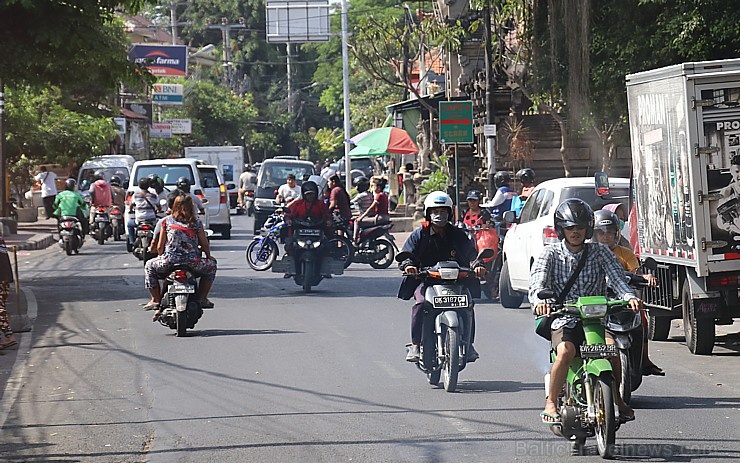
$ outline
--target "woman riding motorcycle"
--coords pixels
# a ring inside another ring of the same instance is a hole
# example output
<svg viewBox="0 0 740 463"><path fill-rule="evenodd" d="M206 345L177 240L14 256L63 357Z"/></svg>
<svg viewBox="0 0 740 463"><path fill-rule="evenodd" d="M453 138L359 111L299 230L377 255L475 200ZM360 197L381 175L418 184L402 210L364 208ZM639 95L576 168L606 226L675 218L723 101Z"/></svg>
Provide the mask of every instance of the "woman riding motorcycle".
<svg viewBox="0 0 740 463"><path fill-rule="evenodd" d="M186 195L179 195L173 202L172 213L163 220L162 228L157 245L158 256L148 261L145 266L146 286L150 291L151 299L148 305L157 310L153 318L155 322L160 315L159 308L161 301L161 290L159 284L159 278L173 270L174 266L185 264L195 273L201 276L196 295L196 300L205 301L214 281L217 268L217 260L211 256L209 243L202 224L195 214L192 198ZM206 256L201 258L201 252Z"/></svg>

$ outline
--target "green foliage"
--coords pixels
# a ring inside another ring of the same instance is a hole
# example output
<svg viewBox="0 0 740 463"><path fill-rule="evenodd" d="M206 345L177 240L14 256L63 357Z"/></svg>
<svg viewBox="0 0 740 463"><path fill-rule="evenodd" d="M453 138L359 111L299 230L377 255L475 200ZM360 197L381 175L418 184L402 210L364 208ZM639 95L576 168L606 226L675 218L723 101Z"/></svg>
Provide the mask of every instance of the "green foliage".
<svg viewBox="0 0 740 463"><path fill-rule="evenodd" d="M318 146L318 159L324 159L335 158L343 154L344 143L344 133L342 129L337 128L333 129L327 128L322 128L315 132L314 139Z"/></svg>
<svg viewBox="0 0 740 463"><path fill-rule="evenodd" d="M432 164L437 168L431 172L427 179L422 181L419 190L421 195L426 195L433 191L447 191L448 186L450 185L450 175L447 166L448 158L445 154L439 157L439 162L433 161Z"/></svg>

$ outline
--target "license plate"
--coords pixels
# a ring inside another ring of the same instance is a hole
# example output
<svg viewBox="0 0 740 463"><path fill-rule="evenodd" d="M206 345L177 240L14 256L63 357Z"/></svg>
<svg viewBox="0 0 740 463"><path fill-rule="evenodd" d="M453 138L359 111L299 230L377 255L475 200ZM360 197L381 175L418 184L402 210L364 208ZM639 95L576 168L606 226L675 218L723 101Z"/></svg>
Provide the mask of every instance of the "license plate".
<svg viewBox="0 0 740 463"><path fill-rule="evenodd" d="M176 293L194 293L195 289L193 285L174 283L171 287L171 292Z"/></svg>
<svg viewBox="0 0 740 463"><path fill-rule="evenodd" d="M469 306L468 297L467 295L451 295L447 296L434 296L433 301L433 307L436 309L443 309L466 308Z"/></svg>
<svg viewBox="0 0 740 463"><path fill-rule="evenodd" d="M306 236L313 237L318 236L321 234L321 230L315 229L305 229L301 230L297 230L296 233L297 236Z"/></svg>
<svg viewBox="0 0 740 463"><path fill-rule="evenodd" d="M580 346L580 352L582 358L609 358L618 356L617 345L604 345L598 344L596 345L584 345Z"/></svg>
<svg viewBox="0 0 740 463"><path fill-rule="evenodd" d="M105 217L95 217L95 221L98 222L108 221L109 219Z"/></svg>

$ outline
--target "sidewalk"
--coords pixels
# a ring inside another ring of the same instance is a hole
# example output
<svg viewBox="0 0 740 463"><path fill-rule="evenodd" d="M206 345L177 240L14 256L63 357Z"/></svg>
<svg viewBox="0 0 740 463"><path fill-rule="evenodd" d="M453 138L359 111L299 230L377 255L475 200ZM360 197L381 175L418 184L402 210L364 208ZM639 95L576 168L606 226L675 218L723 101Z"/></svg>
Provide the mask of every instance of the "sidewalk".
<svg viewBox="0 0 740 463"><path fill-rule="evenodd" d="M35 250L44 249L54 243L54 239L52 233L56 234L57 228L57 219L41 219L36 222L18 222L17 234L9 234L2 236L9 250L13 245L19 250Z"/></svg>

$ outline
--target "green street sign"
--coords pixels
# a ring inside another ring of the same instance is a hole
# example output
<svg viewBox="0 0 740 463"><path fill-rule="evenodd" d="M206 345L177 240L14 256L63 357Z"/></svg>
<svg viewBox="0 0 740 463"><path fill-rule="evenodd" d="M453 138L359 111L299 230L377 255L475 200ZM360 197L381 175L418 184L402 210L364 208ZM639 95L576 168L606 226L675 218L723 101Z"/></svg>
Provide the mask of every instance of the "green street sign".
<svg viewBox="0 0 740 463"><path fill-rule="evenodd" d="M440 101L439 106L440 132L440 140L443 144L466 143L473 143L474 139L473 120L473 101Z"/></svg>

